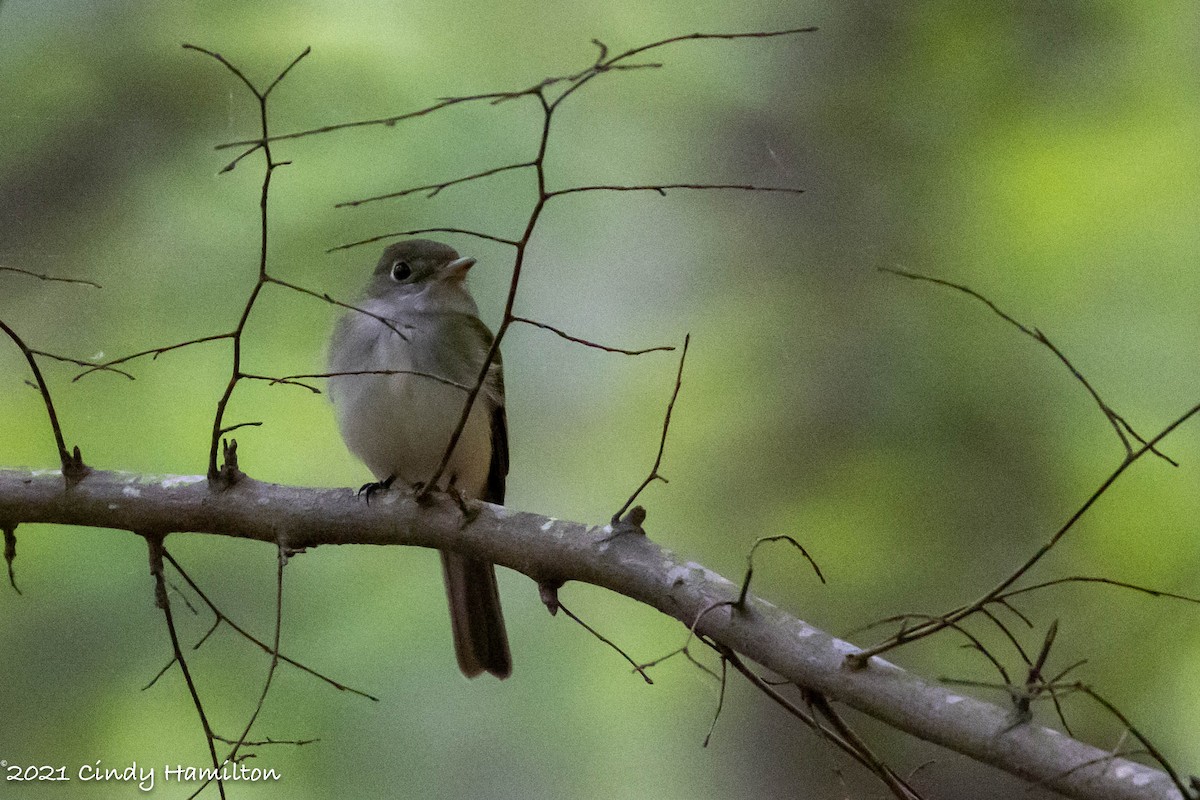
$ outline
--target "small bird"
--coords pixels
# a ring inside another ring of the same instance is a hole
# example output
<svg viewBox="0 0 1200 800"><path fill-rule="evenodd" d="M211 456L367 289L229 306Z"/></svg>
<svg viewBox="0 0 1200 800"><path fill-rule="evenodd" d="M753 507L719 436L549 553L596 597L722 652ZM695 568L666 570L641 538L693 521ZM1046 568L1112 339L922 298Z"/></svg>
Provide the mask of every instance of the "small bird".
<svg viewBox="0 0 1200 800"><path fill-rule="evenodd" d="M364 485L367 496L397 480L416 486L430 478L440 462L466 403L466 388L474 386L493 340L464 281L476 259L461 256L449 245L413 238L386 247L357 307L389 321L391 326L359 311L348 311L337 323L328 349L329 389L342 437L350 451L367 466L379 483ZM486 671L502 679L511 673L511 658L493 564L442 550L441 557L458 666L468 678ZM466 497L503 504L508 468L508 447L502 366L497 352L444 473L441 489L449 488ZM396 374L337 374L392 370Z"/></svg>

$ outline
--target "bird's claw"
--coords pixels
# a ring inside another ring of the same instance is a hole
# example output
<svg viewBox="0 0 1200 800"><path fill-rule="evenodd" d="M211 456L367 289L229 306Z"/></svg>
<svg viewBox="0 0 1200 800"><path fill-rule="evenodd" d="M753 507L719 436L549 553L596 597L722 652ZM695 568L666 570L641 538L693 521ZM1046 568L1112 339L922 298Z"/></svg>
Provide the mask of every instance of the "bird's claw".
<svg viewBox="0 0 1200 800"><path fill-rule="evenodd" d="M357 493L357 496L365 496L368 507L372 496L379 492L389 489L395 479L395 476L391 476L383 481L375 482L369 482L361 486Z"/></svg>

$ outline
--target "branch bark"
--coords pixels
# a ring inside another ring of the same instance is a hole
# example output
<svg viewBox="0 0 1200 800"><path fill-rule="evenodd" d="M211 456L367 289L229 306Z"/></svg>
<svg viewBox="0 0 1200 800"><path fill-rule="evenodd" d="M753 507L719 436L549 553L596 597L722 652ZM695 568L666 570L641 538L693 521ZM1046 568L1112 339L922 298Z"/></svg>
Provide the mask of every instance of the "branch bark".
<svg viewBox="0 0 1200 800"><path fill-rule="evenodd" d="M223 490L213 490L204 476L172 476L94 471L78 482L67 483L59 471L0 469L0 527L8 529L24 523L50 523L137 531L144 535L189 532L253 539L294 550L325 545L371 544L420 546L454 550L517 570L540 583L583 581L615 591L654 608L799 685L866 713L900 730L1073 797L1094 800L1162 800L1180 797L1166 774L1079 742L1059 732L1033 724L1014 725L1013 711L928 682L876 657L863 669L850 669L845 660L856 648L750 594L743 608L734 608L740 586L657 545L634 527L591 526L480 503L469 522L452 498L435 495L419 504L410 494L392 490L367 506L346 489L317 489L273 485L246 478Z"/></svg>

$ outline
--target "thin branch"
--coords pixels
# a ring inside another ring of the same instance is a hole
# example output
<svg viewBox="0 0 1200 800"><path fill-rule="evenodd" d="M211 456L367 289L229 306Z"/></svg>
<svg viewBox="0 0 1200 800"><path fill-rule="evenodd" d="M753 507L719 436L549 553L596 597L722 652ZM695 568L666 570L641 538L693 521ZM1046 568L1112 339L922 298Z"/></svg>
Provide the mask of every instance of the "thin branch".
<svg viewBox="0 0 1200 800"><path fill-rule="evenodd" d="M240 377L245 380L252 380L266 382L270 385L285 385L303 388L315 394L322 394L321 390L316 387L297 379L304 377L316 377L311 375L303 375L275 377L242 372Z"/></svg>
<svg viewBox="0 0 1200 800"><path fill-rule="evenodd" d="M381 125L391 127L403 121L424 116L445 108L465 103L509 97L511 93L489 93L469 96L446 98L419 110L393 116L328 125L296 132L265 137L265 141L271 143L366 126ZM262 147L263 138L232 141L216 145L216 150L247 146Z"/></svg>
<svg viewBox="0 0 1200 800"><path fill-rule="evenodd" d="M1070 576L1044 582L1010 591L997 596L996 601L1005 601L1015 596L1054 586L1072 583L1092 583L1108 585L1126 589L1156 597L1179 600L1195 604L1200 604L1200 598L1155 589L1113 579L1095 576Z"/></svg>
<svg viewBox="0 0 1200 800"><path fill-rule="evenodd" d="M515 315L511 320L516 323L524 323L550 332L566 340L592 348L608 352L634 356L655 352L668 352L676 350L675 346L657 346L635 350L613 347L571 335L551 325Z"/></svg>
<svg viewBox="0 0 1200 800"><path fill-rule="evenodd" d="M598 75L613 70L619 63L653 49L679 42L702 40L727 40L772 38L814 32L818 29L812 26L776 31L741 33L718 33L714 34L696 33L671 37L627 50L607 60L607 47L597 40L592 40L601 50L595 66L579 74L572 79L573 84L562 93L552 104L556 106L561 103L571 94Z"/></svg>
<svg viewBox="0 0 1200 800"><path fill-rule="evenodd" d="M284 740L268 737L261 740L246 741L244 740L239 743L243 746L256 747L283 745L302 746L313 743L320 742L320 738L315 738L292 740ZM230 738L217 735L217 740L231 745L239 742Z"/></svg>
<svg viewBox="0 0 1200 800"><path fill-rule="evenodd" d="M852 665L862 667L872 657L931 635L977 612L986 605L996 601L1011 586L1036 565L1076 524L1087 512L1127 470L1147 453L1152 452L1157 444L1194 416L1200 413L1199 403L1178 417L1121 463L1041 547L1020 566L976 601L878 644L847 657Z"/></svg>
<svg viewBox="0 0 1200 800"><path fill-rule="evenodd" d="M335 204L335 208L357 207L364 204L381 200L399 198L422 192L427 192L426 198L432 198L447 188L509 171L535 167L539 165L535 162L522 162L485 170L455 179L405 189L399 191Z"/></svg>
<svg viewBox="0 0 1200 800"><path fill-rule="evenodd" d="M668 190L686 189L691 190L739 190L757 192L803 194L805 189L786 187L773 187L748 184L720 184L676 183L632 186L622 185L592 185L572 187L548 192L547 199L576 193L601 191L622 192L640 192L651 191L665 197Z"/></svg>
<svg viewBox="0 0 1200 800"><path fill-rule="evenodd" d="M848 741L837 732L826 726L820 719L804 710L786 698L768 681L751 669L733 650L724 653L726 661L742 674L757 689L787 712L820 735L822 739L833 744L862 766L873 771L870 760L861 753L854 744Z"/></svg>
<svg viewBox="0 0 1200 800"><path fill-rule="evenodd" d="M554 192L548 191L545 159L549 142L554 112L565 99L597 75L615 69L617 64L641 52L676 41L707 39L767 38L814 30L807 28L782 31L741 34L694 34L667 39L627 51L612 58L607 58L607 46L596 40L599 53L593 66L565 79L569 86L552 99L548 96L551 86L561 83L561 79L548 79L519 92L502 94L493 98L494 103L525 96L535 97L542 112L542 125L534 158L528 162L498 168L462 178L450 183L405 190L409 192L429 189L433 195L448 185L475 179L500 171L528 166L533 167L537 193L522 234L516 241L513 267L501 323L480 367L475 384L465 400L456 425L448 441L438 465L419 495L426 499L444 473L465 428L475 400L488 378L492 364L496 362L504 336L515 319L514 308L528 244L546 205L551 198L577 192L596 191L607 188L617 191L653 190L663 195L669 188L710 189L741 189L751 191L775 191L799 193L798 189L759 187L742 184L667 184L658 186L572 187ZM647 481L647 485L657 477L655 470ZM656 65L628 65L634 69ZM619 518L624 512L624 508L613 519Z"/></svg>
<svg viewBox="0 0 1200 800"><path fill-rule="evenodd" d="M518 242L514 240L467 229L441 227L408 230L382 234L329 248L325 252L330 253L394 238L436 232L440 232L461 234L512 246L516 246Z"/></svg>
<svg viewBox="0 0 1200 800"><path fill-rule="evenodd" d="M682 385L682 375L690 340L690 332L685 338L679 362L675 383L671 398L666 409L658 450L654 463L648 475L625 503L612 517L612 523L615 525L647 486L655 480L661 480L666 482L666 478L660 475L659 471L664 453L666 441L669 430L673 409Z"/></svg>
<svg viewBox="0 0 1200 800"><path fill-rule="evenodd" d="M0 266L0 271L4 271L11 272L33 277L43 281L86 285L98 289L102 289L101 285L91 280L59 277L48 275L14 267Z"/></svg>
<svg viewBox="0 0 1200 800"><path fill-rule="evenodd" d="M1128 456L1132 455L1133 449L1125 431L1144 446L1147 441L1142 437L1102 399L1092 385L1057 346L1039 329L1028 327L1000 309L993 301L970 287L942 279L893 268L881 267L880 271L917 281L922 281L952 289L965 294L981 302L1003 320L1051 351L1073 376L1086 390L1114 430ZM1152 447L1151 452L1174 466L1178 466L1177 462Z"/></svg>
<svg viewBox="0 0 1200 800"><path fill-rule="evenodd" d="M264 376L253 374L242 374L241 378L253 380L265 381L272 385L277 384L297 385L319 394L321 392L316 388L300 382L299 379L320 378L328 378L361 375L394 375L399 374L412 375L429 379L465 392L469 391L471 387L436 374L417 370L356 370L350 371L319 373L308 373L278 377Z"/></svg>
<svg viewBox="0 0 1200 800"><path fill-rule="evenodd" d="M94 360L85 360L61 355L42 350L32 349L31 352L39 356L81 367L94 368L98 371L105 371L114 373L122 376L130 380L134 380L135 376L128 372L115 368L95 364Z"/></svg>
<svg viewBox="0 0 1200 800"><path fill-rule="evenodd" d="M264 683L255 707L241 734L233 744L224 762L236 763L240 749L247 744L247 738L261 712L273 681L280 659L279 649L280 645L282 621L283 579L284 570L289 558L289 552L281 542L277 544L277 568L273 643L270 649L271 658ZM193 793L192 797L198 795L212 780L206 781Z"/></svg>
<svg viewBox="0 0 1200 800"><path fill-rule="evenodd" d="M188 573L169 552L164 549L164 557L215 616L215 625L196 646L198 648L218 624L224 624L269 655L273 655L272 648L267 644L247 631L224 613L201 589ZM378 702L379 698L368 693L343 684L279 652L278 657L285 662L307 673L337 690L351 693L372 701Z"/></svg>
<svg viewBox="0 0 1200 800"><path fill-rule="evenodd" d="M640 64L626 65L621 62L652 49L677 42L700 40L728 40L773 38L817 31L816 26L795 29L761 32L725 34L706 34L698 33L673 37L631 49L611 58L607 58L607 48L597 40L592 40L600 49L599 58L589 67L577 73L547 78L523 89L441 98L437 102L415 111L379 118L332 124L290 133L255 139L238 140L216 145L217 150L239 147L261 146L263 142L275 142L369 126L394 127L397 123L424 116L461 104L484 101L495 104L529 96L540 96L547 88L566 82L572 84L552 102L555 107L590 80L602 73L647 68L658 68L660 64Z"/></svg>
<svg viewBox="0 0 1200 800"><path fill-rule="evenodd" d="M44 404L55 441L64 476L69 477L83 467L81 459L77 466L67 449L60 424L50 392L32 351L16 332L1 319L0 328L14 343L24 356L35 379Z"/></svg>
<svg viewBox="0 0 1200 800"><path fill-rule="evenodd" d="M623 650L611 640L600 633L571 611L559 601L557 608L562 611L571 619L582 627L593 636L620 654L647 683L652 685L654 682L641 666L635 661Z"/></svg>
<svg viewBox="0 0 1200 800"><path fill-rule="evenodd" d="M223 425L224 412L242 375L242 334L263 286L272 281L267 271L268 247L268 210L271 180L275 169L290 162L275 160L271 152L267 105L269 95L301 60L311 52L311 48L306 48L291 61L271 82L264 90L259 90L237 66L215 51L185 43L184 48L208 55L223 65L245 85L257 100L261 135L257 146L237 158L224 171L228 171L250 152L261 150L264 158L264 170L259 203L260 231L259 264L257 280L250 292L234 330L225 337L232 340L232 363L229 380L217 403L212 426L208 462L208 477L210 481L222 480L227 484L239 479L240 474L229 458L218 468L218 453L222 436L233 429Z"/></svg>
<svg viewBox="0 0 1200 800"><path fill-rule="evenodd" d="M157 359L159 355L189 346L232 338L233 332L227 332L192 339L177 343L145 350L97 364L91 364L89 368L74 377L72 381L77 381L86 376L98 371L109 370L114 366L147 356Z"/></svg>
<svg viewBox="0 0 1200 800"><path fill-rule="evenodd" d="M723 709L726 692L728 672L728 660L722 656L721 661L720 686L718 700L709 729L703 741L703 747L707 748L710 742L718 720Z"/></svg>
<svg viewBox="0 0 1200 800"><path fill-rule="evenodd" d="M636 671L653 668L678 655L684 656L688 661L710 677L720 682L721 676L704 664L691 654L689 647L686 644L664 655L650 661L642 663L635 668Z"/></svg>
<svg viewBox="0 0 1200 800"><path fill-rule="evenodd" d="M866 743L842 718L823 694L807 690L804 693L806 701L828 721L834 730L864 758L870 771L900 800L920 800L921 796L903 779L877 755L872 750Z"/></svg>
<svg viewBox="0 0 1200 800"><path fill-rule="evenodd" d="M759 546L767 542L786 541L801 552L812 568L822 584L827 583L817 563L800 543L790 535L774 535L759 538L755 542L747 555L747 567L739 594L737 605L742 607L748 594L749 589L754 569L754 555Z"/></svg>
<svg viewBox="0 0 1200 800"><path fill-rule="evenodd" d="M150 570L155 582L155 591L156 605L163 611L169 635L175 663L179 666L203 729L213 768L217 775L216 780L220 797L225 798L224 782L220 775L220 765L218 761L214 743L215 737L189 668L182 651L176 630L166 587L163 565L163 536L148 533L143 535L148 547Z"/></svg>
<svg viewBox="0 0 1200 800"><path fill-rule="evenodd" d="M263 280L267 283L274 284L319 299L336 306L362 314L375 319L401 338L407 340L409 336L398 327L400 323L356 306L337 300L328 294L314 291L267 274Z"/></svg>

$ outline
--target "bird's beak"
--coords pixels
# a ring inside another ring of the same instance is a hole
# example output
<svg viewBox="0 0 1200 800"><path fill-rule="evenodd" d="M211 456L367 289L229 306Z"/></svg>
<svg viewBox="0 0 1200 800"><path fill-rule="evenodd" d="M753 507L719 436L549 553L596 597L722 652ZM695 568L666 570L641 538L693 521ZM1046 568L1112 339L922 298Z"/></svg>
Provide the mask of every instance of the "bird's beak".
<svg viewBox="0 0 1200 800"><path fill-rule="evenodd" d="M465 279L467 273L476 262L476 259L472 257L462 257L449 262L444 269L444 273L447 278L460 281Z"/></svg>

